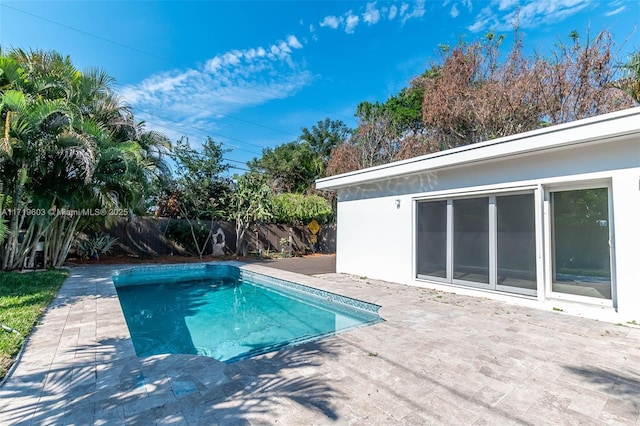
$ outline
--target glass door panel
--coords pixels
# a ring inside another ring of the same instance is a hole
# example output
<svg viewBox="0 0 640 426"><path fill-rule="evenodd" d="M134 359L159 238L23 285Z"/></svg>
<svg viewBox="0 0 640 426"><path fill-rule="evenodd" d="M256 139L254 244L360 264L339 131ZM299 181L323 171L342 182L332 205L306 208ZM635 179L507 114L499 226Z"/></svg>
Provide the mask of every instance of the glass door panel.
<svg viewBox="0 0 640 426"><path fill-rule="evenodd" d="M485 284L489 284L489 197L482 198L458 199L453 201L454 215L453 231L454 235L453 252L453 275L453 279Z"/></svg>
<svg viewBox="0 0 640 426"><path fill-rule="evenodd" d="M416 238L417 252L417 274L420 275L446 278L447 268L447 200L442 201L422 202L417 203L417 234Z"/></svg>
<svg viewBox="0 0 640 426"><path fill-rule="evenodd" d="M535 215L533 194L521 194L517 195L496 196L497 216L497 279L496 286L505 291L511 291L528 290L527 294L537 290L536 265Z"/></svg>
<svg viewBox="0 0 640 426"><path fill-rule="evenodd" d="M587 189L551 192L552 211L553 269L552 291L561 293L605 299L612 299L611 282L609 210L608 188Z"/></svg>

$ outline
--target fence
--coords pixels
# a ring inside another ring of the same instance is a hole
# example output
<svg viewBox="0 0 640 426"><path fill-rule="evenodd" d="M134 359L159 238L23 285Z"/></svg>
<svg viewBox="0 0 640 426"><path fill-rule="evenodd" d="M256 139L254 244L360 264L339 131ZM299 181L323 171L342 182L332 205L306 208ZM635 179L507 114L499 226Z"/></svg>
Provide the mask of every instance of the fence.
<svg viewBox="0 0 640 426"><path fill-rule="evenodd" d="M117 223L103 232L119 239L113 251L114 254L145 255L151 255L156 256L174 254L188 254L186 248L167 237L167 231L171 223L189 225L185 219L178 219L147 217L136 217L132 219L120 218ZM296 226L276 224L256 224L247 230L244 237L245 251L250 252L255 252L260 250L272 252L288 251L288 246L280 243L291 239L291 251L296 254L313 252L322 253L335 253L336 245L336 224L323 224L317 235L317 243L311 244L311 233L307 227L302 225ZM226 254L234 253L236 248L236 237L235 226L234 222L214 221L212 225L209 221L202 224L209 227L213 225L214 239L208 243L205 254L221 254L220 250L224 250Z"/></svg>

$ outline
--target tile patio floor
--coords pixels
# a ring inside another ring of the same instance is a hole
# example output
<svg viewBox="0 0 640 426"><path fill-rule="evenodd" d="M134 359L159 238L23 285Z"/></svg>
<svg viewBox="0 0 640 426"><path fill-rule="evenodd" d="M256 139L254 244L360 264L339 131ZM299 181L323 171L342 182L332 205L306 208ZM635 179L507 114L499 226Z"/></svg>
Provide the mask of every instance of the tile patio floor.
<svg viewBox="0 0 640 426"><path fill-rule="evenodd" d="M336 274L309 277L249 264L249 269L287 279L295 276L298 282L379 304L385 322L307 344L231 364L191 355L169 355L137 359L110 276L115 267L93 266L75 268L29 340L15 371L0 389L0 424L216 425L269 424L297 425L352 424L356 425L483 424L499 425L518 424L621 424L640 424L640 329L606 323L483 299Z"/></svg>

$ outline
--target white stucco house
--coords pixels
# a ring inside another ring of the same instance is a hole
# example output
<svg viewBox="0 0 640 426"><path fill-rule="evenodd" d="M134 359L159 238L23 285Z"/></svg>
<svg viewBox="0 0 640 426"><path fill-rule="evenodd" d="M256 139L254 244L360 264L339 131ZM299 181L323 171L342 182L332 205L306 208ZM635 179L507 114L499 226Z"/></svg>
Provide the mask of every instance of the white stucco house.
<svg viewBox="0 0 640 426"><path fill-rule="evenodd" d="M462 147L317 180L317 189L337 190L337 272L526 304L614 321L640 321L640 107Z"/></svg>

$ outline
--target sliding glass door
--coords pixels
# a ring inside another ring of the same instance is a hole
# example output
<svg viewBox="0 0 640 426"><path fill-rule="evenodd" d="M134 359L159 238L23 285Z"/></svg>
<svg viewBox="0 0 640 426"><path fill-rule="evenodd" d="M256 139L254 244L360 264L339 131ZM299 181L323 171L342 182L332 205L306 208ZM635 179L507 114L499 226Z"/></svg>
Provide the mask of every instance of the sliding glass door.
<svg viewBox="0 0 640 426"><path fill-rule="evenodd" d="M432 279L456 284L535 296L537 287L534 194L530 192L516 194L481 196L417 202L416 268L417 278Z"/></svg>

